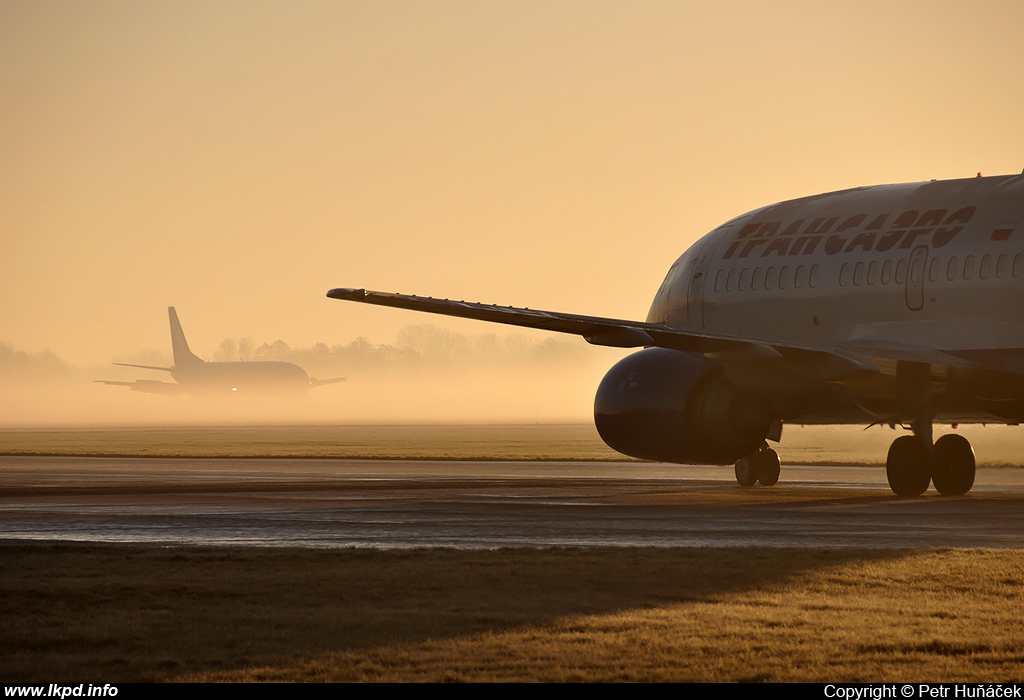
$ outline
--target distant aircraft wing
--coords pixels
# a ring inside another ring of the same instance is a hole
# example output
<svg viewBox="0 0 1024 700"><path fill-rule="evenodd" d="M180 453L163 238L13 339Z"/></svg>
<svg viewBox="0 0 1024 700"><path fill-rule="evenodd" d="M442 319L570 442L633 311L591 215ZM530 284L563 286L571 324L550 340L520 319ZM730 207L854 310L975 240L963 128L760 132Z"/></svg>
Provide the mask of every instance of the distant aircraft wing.
<svg viewBox="0 0 1024 700"><path fill-rule="evenodd" d="M153 380L117 381L111 380L94 380L95 382L110 385L129 387L133 391L149 394L172 395L180 395L185 393L184 389L180 384Z"/></svg>
<svg viewBox="0 0 1024 700"><path fill-rule="evenodd" d="M309 384L311 388L321 386L342 382L346 381L346 377L323 379L318 379L315 377L309 377Z"/></svg>
<svg viewBox="0 0 1024 700"><path fill-rule="evenodd" d="M878 366L860 357L837 350L762 342L740 338L699 333L666 325L477 303L347 288L335 288L326 294L330 298L506 324L556 332L580 335L591 344L615 347L660 347L702 354L726 362L750 362L773 361L779 362L795 373L827 381L840 381L879 371Z"/></svg>
<svg viewBox="0 0 1024 700"><path fill-rule="evenodd" d="M119 366L124 366L128 367L148 369L171 372L174 369L170 367L162 367L127 363L115 362L111 364Z"/></svg>

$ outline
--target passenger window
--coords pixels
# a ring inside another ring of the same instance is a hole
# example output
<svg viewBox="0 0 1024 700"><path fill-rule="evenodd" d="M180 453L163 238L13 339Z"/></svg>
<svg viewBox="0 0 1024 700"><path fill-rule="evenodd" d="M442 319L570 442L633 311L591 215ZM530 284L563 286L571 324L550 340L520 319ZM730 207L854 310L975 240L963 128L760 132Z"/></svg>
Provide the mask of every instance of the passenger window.
<svg viewBox="0 0 1024 700"><path fill-rule="evenodd" d="M764 286L766 290L770 290L774 287L776 274L775 268L772 266L766 270Z"/></svg>
<svg viewBox="0 0 1024 700"><path fill-rule="evenodd" d="M743 268L740 273L739 279L738 290L741 291L745 291L749 280L749 268Z"/></svg>
<svg viewBox="0 0 1024 700"><path fill-rule="evenodd" d="M762 268L758 267L754 269L751 281L751 289L757 291L761 286L763 276L763 272Z"/></svg>
<svg viewBox="0 0 1024 700"><path fill-rule="evenodd" d="M896 284L903 284L906 278L907 260L902 259L897 262L894 279Z"/></svg>
<svg viewBox="0 0 1024 700"><path fill-rule="evenodd" d="M965 259L963 273L963 280L969 280L973 277L974 267L974 256L967 256Z"/></svg>
<svg viewBox="0 0 1024 700"><path fill-rule="evenodd" d="M1020 254L1015 255L1013 265L1012 272L1013 278L1020 278L1024 272L1024 254Z"/></svg>
<svg viewBox="0 0 1024 700"><path fill-rule="evenodd" d="M809 277L809 286L813 288L817 287L818 282L819 266L817 265L813 265L810 270Z"/></svg>
<svg viewBox="0 0 1024 700"><path fill-rule="evenodd" d="M929 264L929 268L928 275L929 281L934 282L938 279L941 262L938 257L933 257Z"/></svg>
<svg viewBox="0 0 1024 700"><path fill-rule="evenodd" d="M986 279L989 277L991 269L991 255L987 254L982 257L981 262L979 266L979 277L982 279Z"/></svg>
<svg viewBox="0 0 1024 700"><path fill-rule="evenodd" d="M778 285L779 289L784 289L788 286L789 280L789 270L788 266L783 266L780 270L779 274Z"/></svg>
<svg viewBox="0 0 1024 700"><path fill-rule="evenodd" d="M950 281L954 281L957 276L957 263L958 261L956 256L952 256L949 261L947 268L947 279Z"/></svg>
<svg viewBox="0 0 1024 700"><path fill-rule="evenodd" d="M859 287L863 280L864 272L864 262L857 262L854 268L853 277L853 284Z"/></svg>
<svg viewBox="0 0 1024 700"><path fill-rule="evenodd" d="M872 260L869 264L867 270L866 281L868 285L874 285L877 279L878 265L877 261Z"/></svg>
<svg viewBox="0 0 1024 700"><path fill-rule="evenodd" d="M850 273L850 263L844 263L841 268L840 272L839 281L840 286L845 286L849 283Z"/></svg>
<svg viewBox="0 0 1024 700"><path fill-rule="evenodd" d="M724 274L723 270L719 270L716 275L714 286L714 291L719 293L722 289L722 285Z"/></svg>
<svg viewBox="0 0 1024 700"><path fill-rule="evenodd" d="M996 276L999 280L1005 278L1008 265L1008 257L1006 254L1002 254L997 258L996 269Z"/></svg>
<svg viewBox="0 0 1024 700"><path fill-rule="evenodd" d="M796 268L794 279L794 287L799 289L803 287L805 274L805 266L801 265Z"/></svg>
<svg viewBox="0 0 1024 700"><path fill-rule="evenodd" d="M887 260L883 262L880 279L881 284L887 284L891 281L892 268L892 264L891 260Z"/></svg>

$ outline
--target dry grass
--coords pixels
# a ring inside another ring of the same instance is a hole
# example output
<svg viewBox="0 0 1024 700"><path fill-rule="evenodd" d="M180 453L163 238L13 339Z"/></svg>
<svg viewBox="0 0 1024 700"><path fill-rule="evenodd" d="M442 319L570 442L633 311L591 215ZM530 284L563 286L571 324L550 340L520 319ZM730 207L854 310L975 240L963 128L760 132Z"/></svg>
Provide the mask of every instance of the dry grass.
<svg viewBox="0 0 1024 700"><path fill-rule="evenodd" d="M373 681L500 680L900 681L1019 680L1024 669L1024 630L1019 613L1024 592L1024 552L983 550L911 552L838 550L598 549L343 551L148 548L135 546L9 545L0 548L4 573L0 595L0 662L6 681L257 680Z"/></svg>
<svg viewBox="0 0 1024 700"><path fill-rule="evenodd" d="M233 426L221 427L0 429L0 455L135 456L183 457L279 457L373 459L481 460L635 461L605 446L592 422L585 423L505 425L393 425ZM882 465L890 443L899 433L879 428L868 431L842 426L787 427L780 450L784 463L824 465L863 464ZM960 431L974 442L980 466L1019 466L1019 434L1014 428L962 426Z"/></svg>
<svg viewBox="0 0 1024 700"><path fill-rule="evenodd" d="M592 424L496 425L284 426L106 429L0 430L0 454L13 455L137 456L186 457L284 457L390 459L615 461L631 459L612 450L603 443Z"/></svg>

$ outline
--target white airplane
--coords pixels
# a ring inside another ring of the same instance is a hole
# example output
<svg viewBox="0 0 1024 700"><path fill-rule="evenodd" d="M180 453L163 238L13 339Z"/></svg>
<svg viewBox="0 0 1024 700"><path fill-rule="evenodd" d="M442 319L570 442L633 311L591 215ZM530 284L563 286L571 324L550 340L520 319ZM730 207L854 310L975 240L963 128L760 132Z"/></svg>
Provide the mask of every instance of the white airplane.
<svg viewBox="0 0 1024 700"><path fill-rule="evenodd" d="M773 204L732 219L701 238L673 264L656 295L645 323L343 288L329 290L328 297L581 335L593 345L646 348L619 361L602 380L595 399L595 424L605 443L618 451L639 458L678 463L734 464L740 485L775 485L780 475L780 457L767 441L779 442L783 424L888 424L913 430L892 442L887 459L888 484L900 496L920 495L932 483L940 494L959 495L971 490L975 476L975 454L967 438L946 434L933 443L933 423L1019 423L1024 417L1024 174L855 188Z"/></svg>
<svg viewBox="0 0 1024 700"><path fill-rule="evenodd" d="M114 362L116 365L169 372L175 383L144 379L132 381L95 380L96 383L129 387L134 391L150 394L175 395L187 394L226 395L242 395L290 393L300 393L314 387L345 381L345 378L318 379L310 376L300 367L292 363L276 361L230 362L205 361L191 352L174 307L168 307L173 359L173 367L164 367Z"/></svg>

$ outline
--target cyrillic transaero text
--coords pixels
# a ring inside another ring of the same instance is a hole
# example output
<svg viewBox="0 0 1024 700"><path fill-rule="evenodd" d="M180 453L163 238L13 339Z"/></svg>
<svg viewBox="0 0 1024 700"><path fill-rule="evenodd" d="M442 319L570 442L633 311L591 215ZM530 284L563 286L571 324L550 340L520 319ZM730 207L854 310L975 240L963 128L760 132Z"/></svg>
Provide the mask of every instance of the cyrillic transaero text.
<svg viewBox="0 0 1024 700"><path fill-rule="evenodd" d="M776 221L757 221L746 224L738 232L724 254L724 259L756 257L811 255L822 245L824 252L829 255L859 251L885 252L895 247L907 249L923 243L940 249L954 239L975 214L976 206L966 206L950 214L944 209L934 209L923 212L911 209L894 216L890 213L867 214L861 213L849 216L818 217L808 221L802 218L790 222Z"/></svg>

